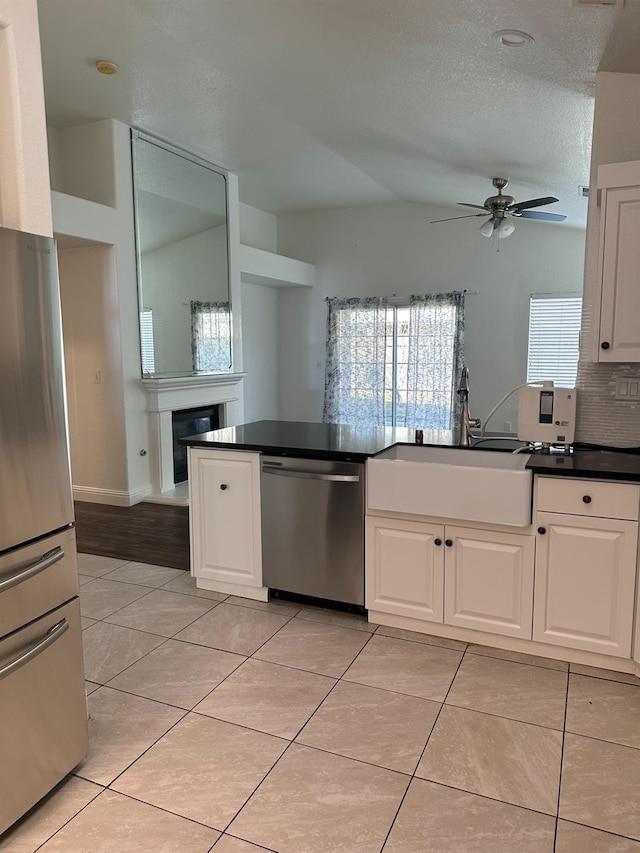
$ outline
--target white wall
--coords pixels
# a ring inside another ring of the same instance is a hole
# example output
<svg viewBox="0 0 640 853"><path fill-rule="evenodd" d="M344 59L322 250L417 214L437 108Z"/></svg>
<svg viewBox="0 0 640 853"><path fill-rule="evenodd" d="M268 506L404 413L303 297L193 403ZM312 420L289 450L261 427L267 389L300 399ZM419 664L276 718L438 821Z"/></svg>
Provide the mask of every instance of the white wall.
<svg viewBox="0 0 640 853"><path fill-rule="evenodd" d="M406 294L467 289L466 308L465 360L471 374L471 415L485 417L494 404L510 389L526 380L528 305L530 293L582 291L584 231L530 220L517 222L514 235L495 244L478 233L479 222L476 218L430 225L430 220L454 216L456 211L410 203L394 203L278 217L278 252L300 258L316 265L316 287L308 290L285 290L280 293L279 344L280 417L289 420L317 421L322 419L324 376L326 311L325 297ZM502 431L505 421L517 427L515 396L496 415L489 428Z"/></svg>
<svg viewBox="0 0 640 853"><path fill-rule="evenodd" d="M227 254L227 235L226 226L219 226L146 253L142 257L142 287L145 308L152 308L153 314L155 368L156 373L189 374L193 369L190 301L229 301Z"/></svg>
<svg viewBox="0 0 640 853"><path fill-rule="evenodd" d="M102 362L105 366L103 383L109 383L111 387L103 390L115 407L119 425L118 439L124 448L123 468L111 452L112 446L103 447L94 441L90 431L83 435L87 451L104 457L94 470L108 471L110 464L119 475L117 483L105 480L100 486L74 481L74 492L79 499L126 505L137 501L152 491L149 449L149 429L146 394L141 382L138 308L129 128L118 121L99 121L89 134L81 127L78 132L84 140L102 135L106 138L100 150L112 159L96 166L96 174L101 175L103 191L113 190L113 207L53 192L55 233L113 246L113 276L92 282L90 286L104 288L102 299L115 300L119 338L119 350L102 350ZM74 145L68 148L66 144L53 153L59 176L73 170L71 160L76 155ZM87 195L99 188L94 175L90 184L77 184L63 189ZM63 287L89 286L82 276L79 281L63 281ZM70 128L61 136L67 143L74 128ZM111 318L103 317L103 327L112 322ZM85 400L87 396L81 394L78 399Z"/></svg>
<svg viewBox="0 0 640 853"><path fill-rule="evenodd" d="M242 318L245 380L244 389L245 422L266 419L278 419L278 399L279 393L278 370L278 315L279 289L242 283ZM240 204L240 244L272 252L277 252L277 220L276 216L245 204Z"/></svg>
<svg viewBox="0 0 640 853"><path fill-rule="evenodd" d="M616 381L619 377L640 378L640 364L592 363L593 353L594 319L598 310L599 293L597 278L600 213L597 195L594 190L590 197L587 231L587 246L585 260L585 292L581 344L581 357L578 374L578 425L577 438L584 441L623 446L636 446L640 444L640 406L634 403L625 403L614 399ZM596 79L596 92L590 186L596 188L597 167L601 164L640 160L640 74L598 73Z"/></svg>
<svg viewBox="0 0 640 853"><path fill-rule="evenodd" d="M61 249L58 254L60 274L72 472L72 480L76 487L80 485L89 492L94 489L101 493L110 492L119 497L127 480L124 417L119 366L120 342L113 250L113 246L92 246L84 248Z"/></svg>

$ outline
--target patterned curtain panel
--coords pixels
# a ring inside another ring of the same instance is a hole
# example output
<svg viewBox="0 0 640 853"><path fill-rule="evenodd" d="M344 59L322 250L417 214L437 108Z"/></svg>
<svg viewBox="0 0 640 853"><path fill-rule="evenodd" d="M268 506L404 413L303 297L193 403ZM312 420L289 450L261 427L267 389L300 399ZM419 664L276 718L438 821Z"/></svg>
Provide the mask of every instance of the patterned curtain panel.
<svg viewBox="0 0 640 853"><path fill-rule="evenodd" d="M397 386L398 394L407 401L403 419L397 422L397 426L433 429L451 429L457 422L458 400L456 389L464 360L464 292L410 296L406 370L398 363Z"/></svg>
<svg viewBox="0 0 640 853"><path fill-rule="evenodd" d="M346 299L328 298L327 342L324 409L323 420L329 423L368 425L384 424L385 412L385 374L387 354L388 325L393 316L385 298Z"/></svg>
<svg viewBox="0 0 640 853"><path fill-rule="evenodd" d="M190 301L191 318L192 352L193 371L197 373L211 373L228 371L231 366L231 319L229 302L204 302Z"/></svg>
<svg viewBox="0 0 640 853"><path fill-rule="evenodd" d="M451 429L456 421L458 402L455 390L463 362L464 326L464 293L414 295L402 303L386 298L348 299L328 299L327 348L324 411L324 422L352 424L366 426L382 425L432 429Z"/></svg>

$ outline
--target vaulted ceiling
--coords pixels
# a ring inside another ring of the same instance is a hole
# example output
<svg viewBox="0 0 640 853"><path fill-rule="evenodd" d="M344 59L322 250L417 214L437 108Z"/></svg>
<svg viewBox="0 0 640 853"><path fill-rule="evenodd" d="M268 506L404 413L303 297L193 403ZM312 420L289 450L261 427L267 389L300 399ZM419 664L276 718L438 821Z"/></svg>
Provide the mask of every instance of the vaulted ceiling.
<svg viewBox="0 0 640 853"><path fill-rule="evenodd" d="M568 214L567 225L584 226L587 200L579 197L578 185L588 184L596 70L640 72L640 0L608 6L569 0L38 0L48 121L57 127L110 117L158 136L240 175L241 200L275 213L404 200L451 207L460 201L479 203L494 192L489 179L496 175L510 178L509 192L519 199L555 194L561 201L544 209ZM502 28L530 33L535 43L519 48L502 47L491 35ZM109 59L120 67L113 78L97 74L95 61Z"/></svg>

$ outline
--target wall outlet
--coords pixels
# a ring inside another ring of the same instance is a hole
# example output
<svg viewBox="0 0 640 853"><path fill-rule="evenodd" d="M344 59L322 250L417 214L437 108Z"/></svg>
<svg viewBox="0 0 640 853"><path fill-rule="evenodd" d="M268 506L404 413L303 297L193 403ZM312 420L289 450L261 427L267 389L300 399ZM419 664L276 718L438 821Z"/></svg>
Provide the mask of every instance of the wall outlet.
<svg viewBox="0 0 640 853"><path fill-rule="evenodd" d="M101 384L102 380L101 376L101 372L102 371L98 370L94 372L94 384Z"/></svg>
<svg viewBox="0 0 640 853"><path fill-rule="evenodd" d="M615 397L616 400L625 401L640 401L640 377L630 377L626 378L620 378L616 380Z"/></svg>
<svg viewBox="0 0 640 853"><path fill-rule="evenodd" d="M512 431L512 422L510 421L504 421L503 428L505 433L511 433Z"/></svg>

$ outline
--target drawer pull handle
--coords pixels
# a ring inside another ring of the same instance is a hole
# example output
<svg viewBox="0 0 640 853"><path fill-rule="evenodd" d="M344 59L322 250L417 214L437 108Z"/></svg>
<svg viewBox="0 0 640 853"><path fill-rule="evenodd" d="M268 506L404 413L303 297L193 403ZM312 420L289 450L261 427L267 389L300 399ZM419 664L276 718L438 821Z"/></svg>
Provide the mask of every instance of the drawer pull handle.
<svg viewBox="0 0 640 853"><path fill-rule="evenodd" d="M62 548L58 546L46 553L38 560L26 568L5 579L0 582L0 593L9 589L35 576L60 560L64 557L64 552Z"/></svg>
<svg viewBox="0 0 640 853"><path fill-rule="evenodd" d="M453 543L454 542L450 539L446 539L445 541L445 545L448 547L452 547Z"/></svg>
<svg viewBox="0 0 640 853"><path fill-rule="evenodd" d="M607 341L603 341L601 344L601 348L604 350L608 350L610 347L610 343Z"/></svg>
<svg viewBox="0 0 640 853"><path fill-rule="evenodd" d="M46 632L45 636L16 658L12 660L0 669L0 679L8 676L38 656L59 639L69 628L69 623L63 618L61 621L54 625Z"/></svg>
<svg viewBox="0 0 640 853"><path fill-rule="evenodd" d="M434 543L436 546L440 546L442 545L442 541L440 538L436 538L435 540L434 538Z"/></svg>
<svg viewBox="0 0 640 853"><path fill-rule="evenodd" d="M541 534L541 535L546 533L546 528L542 527L538 527L538 533Z"/></svg>
<svg viewBox="0 0 640 853"><path fill-rule="evenodd" d="M592 499L589 495L585 495L582 497L582 501L586 504L587 504L591 503Z"/></svg>
<svg viewBox="0 0 640 853"><path fill-rule="evenodd" d="M229 485L224 483L220 485L220 489L223 491L227 490Z"/></svg>

